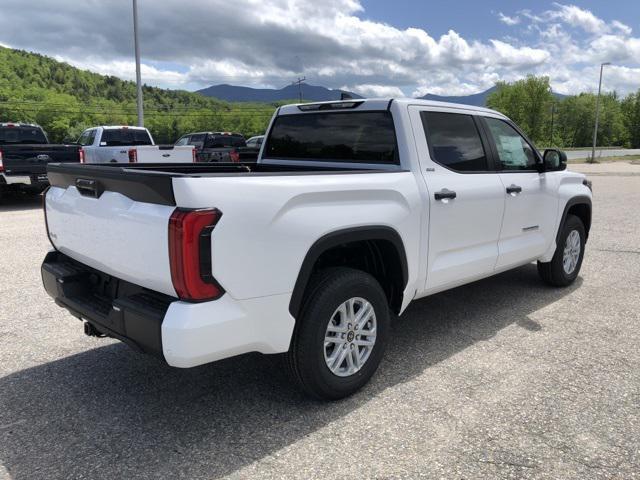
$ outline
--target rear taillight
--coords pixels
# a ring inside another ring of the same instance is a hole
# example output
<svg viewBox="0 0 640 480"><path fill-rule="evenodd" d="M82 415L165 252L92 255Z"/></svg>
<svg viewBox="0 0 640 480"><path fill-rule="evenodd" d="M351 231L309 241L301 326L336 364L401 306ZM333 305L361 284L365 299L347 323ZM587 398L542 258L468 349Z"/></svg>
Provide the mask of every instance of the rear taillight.
<svg viewBox="0 0 640 480"><path fill-rule="evenodd" d="M172 283L180 299L188 301L197 301L212 300L220 297L225 292L212 276L212 266L211 235L214 227L222 216L221 212L215 209L190 210L177 208L172 214L169 221L169 254Z"/></svg>
<svg viewBox="0 0 640 480"><path fill-rule="evenodd" d="M84 148L80 148L78 152L79 158L79 162L83 164L85 163L85 153L83 149Z"/></svg>
<svg viewBox="0 0 640 480"><path fill-rule="evenodd" d="M236 149L234 149L230 151L229 155L231 162L238 163L240 160L240 156Z"/></svg>
<svg viewBox="0 0 640 480"><path fill-rule="evenodd" d="M0 150L0 172L4 171L3 158L3 153L1 148Z"/></svg>
<svg viewBox="0 0 640 480"><path fill-rule="evenodd" d="M129 149L128 152L128 157L129 163L136 163L137 161L137 150L135 149Z"/></svg>
<svg viewBox="0 0 640 480"><path fill-rule="evenodd" d="M196 148L193 148L192 151L192 159L193 163L196 163L197 161Z"/></svg>

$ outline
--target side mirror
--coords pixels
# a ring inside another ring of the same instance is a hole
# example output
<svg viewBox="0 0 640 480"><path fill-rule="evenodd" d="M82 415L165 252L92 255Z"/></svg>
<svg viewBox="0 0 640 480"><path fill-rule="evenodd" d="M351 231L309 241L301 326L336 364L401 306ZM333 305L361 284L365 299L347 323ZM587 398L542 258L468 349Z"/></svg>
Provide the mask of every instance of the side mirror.
<svg viewBox="0 0 640 480"><path fill-rule="evenodd" d="M544 171L561 171L566 169L567 165L567 158L566 153L560 150L556 149L545 149L543 156Z"/></svg>

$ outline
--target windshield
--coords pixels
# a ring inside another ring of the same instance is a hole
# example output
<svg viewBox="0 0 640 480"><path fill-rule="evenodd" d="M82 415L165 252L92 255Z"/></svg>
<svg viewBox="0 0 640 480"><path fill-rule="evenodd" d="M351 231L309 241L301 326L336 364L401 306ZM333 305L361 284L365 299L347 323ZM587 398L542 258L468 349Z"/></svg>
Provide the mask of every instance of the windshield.
<svg viewBox="0 0 640 480"><path fill-rule="evenodd" d="M122 128L123 129L106 129L103 131L100 143L101 146L131 146L152 145L151 138L146 130Z"/></svg>
<svg viewBox="0 0 640 480"><path fill-rule="evenodd" d="M0 129L0 144L46 144L47 140L41 128L37 127L16 127L2 126Z"/></svg>

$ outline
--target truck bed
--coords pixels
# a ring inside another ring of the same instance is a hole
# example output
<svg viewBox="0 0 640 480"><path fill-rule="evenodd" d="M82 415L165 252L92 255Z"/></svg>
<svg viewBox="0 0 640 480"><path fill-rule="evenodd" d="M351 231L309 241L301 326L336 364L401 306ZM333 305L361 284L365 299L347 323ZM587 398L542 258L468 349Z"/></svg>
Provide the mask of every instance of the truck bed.
<svg viewBox="0 0 640 480"><path fill-rule="evenodd" d="M85 196L98 197L105 191L118 192L136 201L166 205L176 205L173 190L172 179L178 177L207 177L307 175L328 174L388 173L390 171L367 168L349 168L306 166L298 165L294 166L250 163L205 163L201 164L169 163L125 164L112 163L99 165L85 164L49 164L47 169L50 185L65 188L73 185Z"/></svg>

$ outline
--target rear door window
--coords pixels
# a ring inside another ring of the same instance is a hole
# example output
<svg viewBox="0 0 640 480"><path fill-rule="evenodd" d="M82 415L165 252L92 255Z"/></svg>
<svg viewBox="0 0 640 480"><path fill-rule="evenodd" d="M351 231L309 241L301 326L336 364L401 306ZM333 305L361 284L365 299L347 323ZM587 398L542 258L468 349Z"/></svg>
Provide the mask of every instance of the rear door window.
<svg viewBox="0 0 640 480"><path fill-rule="evenodd" d="M488 161L478 129L472 116L465 114L423 111L421 116L431 156L435 162L457 172L481 172L489 170Z"/></svg>
<svg viewBox="0 0 640 480"><path fill-rule="evenodd" d="M151 138L146 130L134 129L126 129L107 129L103 130L100 146L133 146L152 145Z"/></svg>
<svg viewBox="0 0 640 480"><path fill-rule="evenodd" d="M283 159L354 163L391 164L399 164L394 124L391 114L386 111L367 111L365 112L333 113L316 113L285 115L276 118L267 140L264 157L274 159Z"/></svg>

